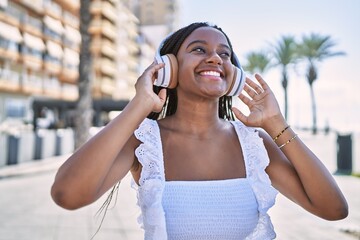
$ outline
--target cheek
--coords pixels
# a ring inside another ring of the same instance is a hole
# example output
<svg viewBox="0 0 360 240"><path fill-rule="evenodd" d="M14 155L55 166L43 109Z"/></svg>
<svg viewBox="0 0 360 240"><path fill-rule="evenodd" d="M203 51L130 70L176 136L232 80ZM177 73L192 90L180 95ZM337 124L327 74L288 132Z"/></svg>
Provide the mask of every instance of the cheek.
<svg viewBox="0 0 360 240"><path fill-rule="evenodd" d="M225 67L226 79L227 84L230 85L232 84L234 73L234 65L230 64Z"/></svg>
<svg viewBox="0 0 360 240"><path fill-rule="evenodd" d="M193 77L193 71L189 62L179 62L178 65L178 81L180 85L183 81L187 81L187 79L189 79Z"/></svg>

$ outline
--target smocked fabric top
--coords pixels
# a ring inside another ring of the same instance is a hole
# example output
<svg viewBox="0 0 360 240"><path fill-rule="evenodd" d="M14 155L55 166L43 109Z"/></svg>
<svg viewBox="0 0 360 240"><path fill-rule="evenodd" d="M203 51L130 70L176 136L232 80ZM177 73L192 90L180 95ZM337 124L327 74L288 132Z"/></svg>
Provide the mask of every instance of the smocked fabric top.
<svg viewBox="0 0 360 240"><path fill-rule="evenodd" d="M256 226L258 221L258 205L254 194L247 178L239 178L235 179L218 180L202 181L166 181L162 201L165 214L168 239L175 240L220 240L218 239L232 240L245 239L253 230Z"/></svg>
<svg viewBox="0 0 360 240"><path fill-rule="evenodd" d="M141 214L138 219L138 221L144 230L145 240L170 240L174 231L168 234L167 227L172 231L171 226L176 223L172 222L171 217L174 212L167 203L173 190L184 185L177 183L167 182L165 179L164 164L160 129L156 120L145 119L134 133L137 139L142 142L136 150L135 154L142 166L142 170L139 181L139 187L133 180L133 185L137 192L138 204L141 209ZM269 216L267 213L268 209L274 205L277 192L272 186L269 178L265 171L269 163L269 159L261 138L259 137L257 132L238 121L232 121L241 145L245 163L246 171L246 179L241 179L210 181L216 188L227 181L233 184L240 184L239 187L248 184L253 193L254 198L256 199L258 216L253 226L253 230L245 237L239 236L233 239L250 239L263 240L274 239L276 236ZM187 191L199 187L199 183L196 183L190 188L184 189ZM250 197L247 201L251 200L251 193L247 192ZM254 221L250 216L249 222ZM247 209L251 212L252 206ZM216 228L221 226L214 224ZM170 212L165 213L165 209ZM180 195L177 197L186 197ZM227 239L219 237L218 239ZM169 219L165 218L169 215Z"/></svg>

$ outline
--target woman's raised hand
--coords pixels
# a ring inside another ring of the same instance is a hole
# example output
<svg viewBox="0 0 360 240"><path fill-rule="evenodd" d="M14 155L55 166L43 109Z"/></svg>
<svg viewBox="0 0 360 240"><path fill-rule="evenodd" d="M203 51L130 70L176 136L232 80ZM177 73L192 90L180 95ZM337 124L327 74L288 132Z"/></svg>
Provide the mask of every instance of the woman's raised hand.
<svg viewBox="0 0 360 240"><path fill-rule="evenodd" d="M134 97L142 98L144 104L150 104L149 107L150 107L152 112L160 112L165 102L166 98L166 89L161 89L159 93L158 94L154 93L153 88L153 84L156 78L157 72L160 69L164 67L163 63L158 64L154 61L142 74L137 80L137 81L135 85L136 92L136 96Z"/></svg>
<svg viewBox="0 0 360 240"><path fill-rule="evenodd" d="M246 82L244 89L248 96L247 96L242 93L239 94L239 99L246 104L250 111L248 116L244 115L238 108L234 107L232 109L236 117L247 126L256 127L261 127L263 128L270 127L269 125L275 121L284 121L283 117L280 111L278 103L273 93L266 82L264 80L259 74L255 74L255 77L259 84L256 83L247 77Z"/></svg>

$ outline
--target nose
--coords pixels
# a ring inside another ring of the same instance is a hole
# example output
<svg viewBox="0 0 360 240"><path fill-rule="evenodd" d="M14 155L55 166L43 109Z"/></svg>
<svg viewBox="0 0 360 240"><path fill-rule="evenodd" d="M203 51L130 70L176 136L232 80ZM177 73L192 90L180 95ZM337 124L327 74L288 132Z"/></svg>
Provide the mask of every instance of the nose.
<svg viewBox="0 0 360 240"><path fill-rule="evenodd" d="M223 62L222 58L215 52L211 52L208 57L206 61L207 63L211 63L221 65Z"/></svg>

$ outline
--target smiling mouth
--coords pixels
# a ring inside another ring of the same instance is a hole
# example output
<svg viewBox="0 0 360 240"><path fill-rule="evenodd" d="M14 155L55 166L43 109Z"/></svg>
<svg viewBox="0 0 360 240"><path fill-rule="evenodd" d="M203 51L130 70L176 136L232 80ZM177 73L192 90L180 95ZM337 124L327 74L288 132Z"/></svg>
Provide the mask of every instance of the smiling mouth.
<svg viewBox="0 0 360 240"><path fill-rule="evenodd" d="M207 76L220 77L220 73L216 71L204 71L199 73L201 74L199 75L203 76Z"/></svg>

